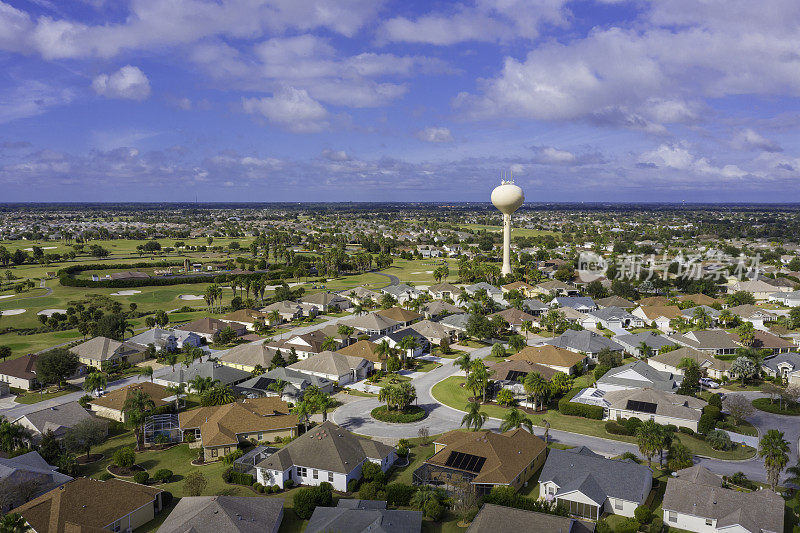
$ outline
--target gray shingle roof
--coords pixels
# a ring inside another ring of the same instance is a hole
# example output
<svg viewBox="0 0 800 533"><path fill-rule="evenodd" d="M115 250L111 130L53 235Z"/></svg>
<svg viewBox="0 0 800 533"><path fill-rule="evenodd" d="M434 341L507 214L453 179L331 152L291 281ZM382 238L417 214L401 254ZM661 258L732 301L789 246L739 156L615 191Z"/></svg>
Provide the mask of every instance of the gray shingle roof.
<svg viewBox="0 0 800 533"><path fill-rule="evenodd" d="M526 531L572 533L591 533L595 531L594 523L561 516L530 511L485 503L465 533L484 533L488 531L495 533L518 533Z"/></svg>
<svg viewBox="0 0 800 533"><path fill-rule="evenodd" d="M57 436L62 436L68 428L70 428L83 421L95 418L76 402L70 402L68 403L55 406L30 413L21 417L26 419L42 434L51 431Z"/></svg>
<svg viewBox="0 0 800 533"><path fill-rule="evenodd" d="M541 482L551 481L560 487L556 497L565 492L573 490L589 491L586 495L594 499L602 497L601 504L607 497L618 498L642 504L647 497L652 485L652 471L647 467L628 460L623 461L607 459L584 447L567 450L551 449L539 478Z"/></svg>
<svg viewBox="0 0 800 533"><path fill-rule="evenodd" d="M678 384L674 375L670 373L657 370L643 361L638 360L610 370L597 381L598 384L604 384L627 388L650 388L668 392L677 390ZM625 377L631 373L635 373L638 377Z"/></svg>
<svg viewBox="0 0 800 533"><path fill-rule="evenodd" d="M282 521L284 498L262 498L219 496L201 496L199 497L182 497L175 507L158 530L158 533L219 532L260 533L274 530L276 525Z"/></svg>
<svg viewBox="0 0 800 533"><path fill-rule="evenodd" d="M608 348L613 351L621 351L622 347L617 343L601 335L588 331L567 330L561 335L545 342L547 344L575 351L581 351L587 353L598 353L604 348Z"/></svg>
<svg viewBox="0 0 800 533"><path fill-rule="evenodd" d="M314 512L305 530L308 533L346 532L351 533L369 532L374 533L417 533L421 531L422 521L422 512L406 510L391 510L376 508L354 508L342 504L345 500L340 500L338 507L317 507Z"/></svg>
<svg viewBox="0 0 800 533"><path fill-rule="evenodd" d="M677 344L673 342L666 337L651 331L647 331L633 334L619 335L614 337L615 341L629 345L638 348L642 342L646 343L651 348L657 350L666 345L673 345Z"/></svg>

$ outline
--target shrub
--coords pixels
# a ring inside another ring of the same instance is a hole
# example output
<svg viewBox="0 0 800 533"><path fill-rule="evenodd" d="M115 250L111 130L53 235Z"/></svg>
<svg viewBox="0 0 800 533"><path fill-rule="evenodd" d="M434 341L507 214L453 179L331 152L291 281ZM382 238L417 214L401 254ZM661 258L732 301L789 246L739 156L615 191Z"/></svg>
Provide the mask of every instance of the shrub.
<svg viewBox="0 0 800 533"><path fill-rule="evenodd" d="M115 478L115 476L109 472L104 472L99 475L98 479L105 481Z"/></svg>
<svg viewBox="0 0 800 533"><path fill-rule="evenodd" d="M638 456L637 456L632 452L626 452L620 456L621 461L622 460L631 460L636 463L640 463L640 460Z"/></svg>
<svg viewBox="0 0 800 533"><path fill-rule="evenodd" d="M129 447L124 447L115 451L113 457L113 461L116 466L121 467L130 467L135 464L136 456L133 448Z"/></svg>
<svg viewBox="0 0 800 533"><path fill-rule="evenodd" d="M379 465L370 461L366 461L362 467L362 477L366 482L376 481L382 484L385 484L385 477L386 477L384 473Z"/></svg>
<svg viewBox="0 0 800 533"><path fill-rule="evenodd" d="M168 482L172 479L173 475L172 471L168 469L160 469L155 472L153 477L156 481L164 483Z"/></svg>
<svg viewBox="0 0 800 533"><path fill-rule="evenodd" d="M720 395L718 394L711 394L711 395L708 400L709 405L717 407L721 409L722 407L722 400Z"/></svg>
<svg viewBox="0 0 800 533"><path fill-rule="evenodd" d="M221 458L222 462L227 465L231 465L237 459L243 456L244 452L239 449L237 449L225 455Z"/></svg>
<svg viewBox="0 0 800 533"><path fill-rule="evenodd" d="M195 440L195 434L193 433L187 433L184 437L184 442L189 443L193 443Z"/></svg>
<svg viewBox="0 0 800 533"><path fill-rule="evenodd" d="M445 509L438 501L434 500L429 500L425 505L423 511L425 516L429 518L434 521L439 521L442 517L444 513Z"/></svg>
<svg viewBox="0 0 800 533"><path fill-rule="evenodd" d="M409 451L408 447L404 447L400 446L402 447L398 447L396 452L399 458L400 457L405 457L408 455Z"/></svg>
<svg viewBox="0 0 800 533"><path fill-rule="evenodd" d="M89 402L94 398L90 395L88 394L84 394L78 401L78 402L84 409L88 409L89 407Z"/></svg>
<svg viewBox="0 0 800 533"><path fill-rule="evenodd" d="M676 425L672 424L668 424L664 426L663 425L664 430L671 433L676 433L674 432L678 431L678 427Z"/></svg>
<svg viewBox="0 0 800 533"><path fill-rule="evenodd" d="M635 435L637 430L643 423L641 419L633 417L624 419L622 423L628 431L630 435Z"/></svg>
<svg viewBox="0 0 800 533"><path fill-rule="evenodd" d="M354 492L358 491L359 487L359 480L355 479L351 479L347 484L347 492Z"/></svg>
<svg viewBox="0 0 800 533"><path fill-rule="evenodd" d="M638 532L640 527L640 523L636 519L632 518L627 518L618 524L614 530L615 533L634 533Z"/></svg>
<svg viewBox="0 0 800 533"><path fill-rule="evenodd" d="M416 490L416 487L400 483L391 483L385 487L386 494L386 498L388 505L399 506L409 506L411 498Z"/></svg>
<svg viewBox="0 0 800 533"><path fill-rule="evenodd" d="M577 403L569 401L582 389L575 388L563 396L558 402L558 409L561 414L573 416L578 416L591 419L602 420L604 413L604 408L600 406L590 405Z"/></svg>
<svg viewBox="0 0 800 533"><path fill-rule="evenodd" d="M600 379L600 378L611 369L608 365L603 365L601 364L596 366L593 372L594 376L596 380Z"/></svg>
<svg viewBox="0 0 800 533"><path fill-rule="evenodd" d="M253 482L252 488L258 492L263 492L264 486L260 483L259 482L255 482L254 484Z"/></svg>
<svg viewBox="0 0 800 533"><path fill-rule="evenodd" d="M654 516L649 526L648 531L651 533L660 533L663 529L663 518L660 516Z"/></svg>
<svg viewBox="0 0 800 533"><path fill-rule="evenodd" d="M295 493L293 499L295 513L302 519L309 519L313 513L316 506L316 495L314 489L309 487L310 488L302 488Z"/></svg>
<svg viewBox="0 0 800 533"><path fill-rule="evenodd" d="M700 417L700 421L698 423L698 433L702 434L706 434L714 429L716 422L716 417L711 414L704 414Z"/></svg>
<svg viewBox="0 0 800 533"><path fill-rule="evenodd" d="M290 489L294 486L294 481L291 479L289 479L284 482L284 486L287 490Z"/></svg>
<svg viewBox="0 0 800 533"><path fill-rule="evenodd" d="M150 477L148 472L146 471L139 471L134 474L133 479L136 483L141 484L146 484L149 480Z"/></svg>
<svg viewBox="0 0 800 533"><path fill-rule="evenodd" d="M359 490L359 498L363 500L387 500L386 486L379 482L373 481L371 482L363 483Z"/></svg>
<svg viewBox="0 0 800 533"><path fill-rule="evenodd" d="M605 427L606 432L613 435L630 435L630 433L626 427L622 425L615 421L611 420L611 421L606 422Z"/></svg>
<svg viewBox="0 0 800 533"><path fill-rule="evenodd" d="M636 508L634 512L635 519L642 524L646 524L650 522L653 518L653 514L652 510L648 507L641 505Z"/></svg>
<svg viewBox="0 0 800 533"><path fill-rule="evenodd" d="M399 411L389 410L385 404L372 410L371 416L376 419L384 422L395 423L409 423L421 420L427 416L427 412L422 408L418 406L409 406L403 411Z"/></svg>
<svg viewBox="0 0 800 533"><path fill-rule="evenodd" d="M713 416L717 421L721 416L721 408L710 404L707 404L703 409L703 414L707 414Z"/></svg>
<svg viewBox="0 0 800 533"><path fill-rule="evenodd" d="M694 435L695 431L690 428L681 426L681 427L678 428L679 432L689 435Z"/></svg>
<svg viewBox="0 0 800 533"><path fill-rule="evenodd" d="M706 440L713 449L718 450L729 450L732 446L732 442L729 435L725 432L720 430L712 430L706 435Z"/></svg>

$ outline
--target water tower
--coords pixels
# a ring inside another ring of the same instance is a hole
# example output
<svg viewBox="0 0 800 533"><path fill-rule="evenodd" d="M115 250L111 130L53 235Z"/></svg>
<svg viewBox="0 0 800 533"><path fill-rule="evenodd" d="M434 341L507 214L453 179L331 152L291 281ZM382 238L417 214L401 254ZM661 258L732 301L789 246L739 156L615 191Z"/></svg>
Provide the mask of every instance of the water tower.
<svg viewBox="0 0 800 533"><path fill-rule="evenodd" d="M503 215L503 262L501 273L505 275L511 273L510 260L510 249L511 215L524 203L524 194L521 188L513 183L513 177L507 180L502 179L501 184L494 189L491 194L491 200L493 204Z"/></svg>

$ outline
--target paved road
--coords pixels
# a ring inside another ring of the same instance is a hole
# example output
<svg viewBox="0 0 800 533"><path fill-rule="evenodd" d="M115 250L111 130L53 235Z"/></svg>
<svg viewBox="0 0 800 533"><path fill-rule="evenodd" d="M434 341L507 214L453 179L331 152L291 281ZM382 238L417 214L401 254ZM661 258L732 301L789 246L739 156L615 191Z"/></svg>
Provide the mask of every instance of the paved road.
<svg viewBox="0 0 800 533"><path fill-rule="evenodd" d="M398 277L394 275L381 272L375 272L375 274L386 277L391 281L385 286L383 287L397 285L401 282L400 281Z"/></svg>

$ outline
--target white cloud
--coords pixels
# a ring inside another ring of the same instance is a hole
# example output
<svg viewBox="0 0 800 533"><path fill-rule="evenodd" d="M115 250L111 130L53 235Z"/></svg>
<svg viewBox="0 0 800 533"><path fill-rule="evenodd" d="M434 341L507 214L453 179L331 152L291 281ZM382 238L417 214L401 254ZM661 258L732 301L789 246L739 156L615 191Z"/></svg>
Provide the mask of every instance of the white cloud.
<svg viewBox="0 0 800 533"><path fill-rule="evenodd" d="M554 148L549 146L547 147L542 147L539 151L539 156L542 162L560 164L566 164L574 162L576 160L576 156L571 152Z"/></svg>
<svg viewBox="0 0 800 533"><path fill-rule="evenodd" d="M92 87L97 94L110 98L137 100L141 101L147 98L150 93L150 84L148 78L138 67L127 65L112 74L102 74L94 78L92 83Z"/></svg>
<svg viewBox="0 0 800 533"><path fill-rule="evenodd" d="M49 108L70 103L74 98L73 92L68 89L59 89L45 83L34 80L25 80L15 87L8 90L0 91L0 123L10 122L17 119L39 115L46 112Z"/></svg>
<svg viewBox="0 0 800 533"><path fill-rule="evenodd" d="M352 159L345 151L339 150L333 150L327 149L322 151L322 157L331 161L340 162L350 161Z"/></svg>
<svg viewBox="0 0 800 533"><path fill-rule="evenodd" d="M696 158L692 155L684 144L674 145L662 144L655 150L643 153L639 158L640 165L645 168L669 169L687 172L695 175L715 177L727 179L737 179L747 176L748 172L733 164L728 164L721 166L712 165L705 157Z"/></svg>
<svg viewBox="0 0 800 533"><path fill-rule="evenodd" d="M736 134L733 140L733 146L738 149L743 150L753 150L769 152L779 152L783 150L776 142L766 138L750 128L746 128Z"/></svg>
<svg viewBox="0 0 800 533"><path fill-rule="evenodd" d="M242 102L244 111L248 113L261 115L269 121L293 132L302 133L318 132L327 127L326 119L328 114L324 107L310 96L306 90L288 87L276 93L271 97L255 98L243 98Z"/></svg>
<svg viewBox="0 0 800 533"><path fill-rule="evenodd" d="M421 140L432 143L444 143L453 141L453 137L450 130L445 127L429 127L417 132L416 136Z"/></svg>

